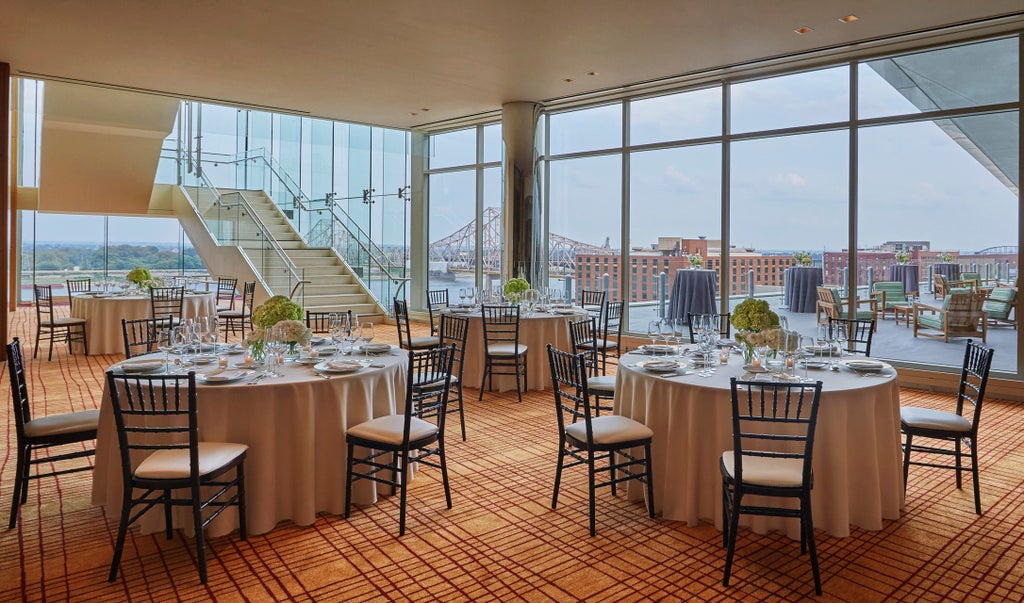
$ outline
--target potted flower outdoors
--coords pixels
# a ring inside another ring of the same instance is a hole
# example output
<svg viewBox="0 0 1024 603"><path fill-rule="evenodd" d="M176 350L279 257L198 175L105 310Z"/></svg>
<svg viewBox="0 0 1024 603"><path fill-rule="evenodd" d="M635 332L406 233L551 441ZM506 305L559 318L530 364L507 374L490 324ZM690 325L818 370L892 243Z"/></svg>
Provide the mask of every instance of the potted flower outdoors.
<svg viewBox="0 0 1024 603"><path fill-rule="evenodd" d="M704 262L702 257L699 253L697 254L692 254L688 255L689 268L693 269L699 269L703 267Z"/></svg>
<svg viewBox="0 0 1024 603"><path fill-rule="evenodd" d="M911 257L909 253L905 251L899 251L895 253L895 258L898 264L909 264Z"/></svg>
<svg viewBox="0 0 1024 603"><path fill-rule="evenodd" d="M793 257L799 266L812 266L812 257L810 253L805 251L799 251L794 253Z"/></svg>
<svg viewBox="0 0 1024 603"><path fill-rule="evenodd" d="M744 360L748 365L752 359L755 346L764 346L770 343L768 334L761 335L761 333L778 326L780 322L777 314L771 310L767 301L752 298L748 298L737 306L731 313L730 322L737 331L736 340L744 345Z"/></svg>
<svg viewBox="0 0 1024 603"><path fill-rule="evenodd" d="M297 345L304 345L309 342L311 334L309 329L301 322L303 315L303 308L284 295L275 295L252 311L252 322L255 328L246 340L246 344L251 350L251 355L255 361L264 358L266 341L270 329L282 322L282 336L289 345L290 352L294 352Z"/></svg>
<svg viewBox="0 0 1024 603"><path fill-rule="evenodd" d="M948 263L952 262L953 257L951 253L947 252L942 252L940 256L941 261L944 263Z"/></svg>

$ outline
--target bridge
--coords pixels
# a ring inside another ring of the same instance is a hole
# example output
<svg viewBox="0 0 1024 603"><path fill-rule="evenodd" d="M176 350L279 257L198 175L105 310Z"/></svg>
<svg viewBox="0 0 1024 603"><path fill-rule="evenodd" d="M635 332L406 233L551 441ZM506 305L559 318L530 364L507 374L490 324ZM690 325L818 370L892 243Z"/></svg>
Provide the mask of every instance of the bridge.
<svg viewBox="0 0 1024 603"><path fill-rule="evenodd" d="M451 234L430 244L428 250L428 258L430 262L445 262L450 270L458 270L471 271L475 269L476 255L475 251L477 223L475 219ZM550 232L548 239L549 270L552 275L574 274L575 270L575 259L577 254L609 254L614 253L607 242L602 246L591 245ZM501 210L496 207L487 207L483 213L482 244L483 248L482 259L483 274L499 272L501 255Z"/></svg>

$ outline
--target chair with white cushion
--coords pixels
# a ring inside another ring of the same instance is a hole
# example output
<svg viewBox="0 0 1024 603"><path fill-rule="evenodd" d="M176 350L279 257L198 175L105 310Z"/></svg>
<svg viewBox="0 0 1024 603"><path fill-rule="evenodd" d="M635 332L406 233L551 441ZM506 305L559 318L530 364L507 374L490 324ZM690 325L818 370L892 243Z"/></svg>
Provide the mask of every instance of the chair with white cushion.
<svg viewBox="0 0 1024 603"><path fill-rule="evenodd" d="M36 304L36 313L37 325L33 359L37 356L42 341L48 341L48 360L52 360L53 343L55 339L62 340L68 345L70 350L74 351L72 344L76 342L83 344L84 353L88 355L88 348L86 330L86 319L70 317L56 317L53 307L52 290L51 285L33 285Z"/></svg>
<svg viewBox="0 0 1024 603"><path fill-rule="evenodd" d="M108 582L116 579L129 525L154 506L163 507L166 539L173 539L172 508L176 505L190 508L196 543L198 568L201 582L207 583L206 551L203 529L228 506L238 507L240 539L247 539L244 464L248 448L245 444L199 441L195 372L184 375L140 375L110 372L106 374L119 443L123 481L120 519ZM143 507L133 514L136 506Z"/></svg>
<svg viewBox="0 0 1024 603"><path fill-rule="evenodd" d="M483 304L481 308L482 316L483 337L485 348L485 364L480 386L479 401L483 398L485 383L489 391L493 389L493 375L515 375L518 401L522 402L522 390L528 389L527 372L527 345L519 343L520 309L519 305L493 305Z"/></svg>
<svg viewBox="0 0 1024 603"><path fill-rule="evenodd" d="M731 377L733 448L722 453L720 463L722 477L723 541L727 550L722 586L728 586L731 572L741 514L795 518L800 520L800 553L809 552L816 595L822 594L813 529L810 494L813 486L812 454L822 383L781 383L758 381L740 381ZM797 499L796 508L779 499ZM751 501L745 500L748 495L758 497Z"/></svg>
<svg viewBox="0 0 1024 603"><path fill-rule="evenodd" d="M407 487L410 464L415 463L440 469L448 509L452 507L444 444L444 433L451 379L453 348L446 346L440 346L428 349L411 351L409 357L404 410L400 413L379 417L349 428L345 435L348 457L345 496L345 519L350 516L353 481L365 479L391 486L393 493L396 488L400 492L399 535L404 536L407 504ZM365 454L357 456L356 446L366 450Z"/></svg>
<svg viewBox="0 0 1024 603"><path fill-rule="evenodd" d="M217 312L220 320L226 341L229 334L240 332L242 342L246 337L246 327L252 328L251 319L253 309L256 283L255 281L246 281L243 286L243 291L240 309L231 309Z"/></svg>
<svg viewBox="0 0 1024 603"><path fill-rule="evenodd" d="M99 415L99 410L88 410L37 417L33 417L28 391L20 340L16 337L7 347L8 365L13 403L16 432L16 452L14 483L9 529L15 528L20 506L26 503L30 480L76 472L93 470L91 464L61 469L55 468L53 464L62 461L93 456L96 448L91 443L96 437ZM49 448L66 446L76 444L73 448L66 448L63 453L50 453ZM33 464L47 472L32 474L30 469ZM80 443L89 443L86 447Z"/></svg>
<svg viewBox="0 0 1024 603"><path fill-rule="evenodd" d="M453 414L457 412L460 420L462 440L466 442L466 433L463 394L463 368L465 364L464 356L469 327L469 317L446 314L441 316L439 327L439 337L441 345L453 347L453 353L451 387L448 403L448 412Z"/></svg>
<svg viewBox="0 0 1024 603"><path fill-rule="evenodd" d="M978 515L982 515L980 497L977 448L977 435L983 400L994 353L993 349L967 340L956 404L954 412L918 407L904 407L900 408L901 430L905 435L903 472L905 491L910 465L953 469L956 473L956 487L962 489L963 460L970 460L974 491L975 510ZM911 452L952 457L955 464L944 464L911 459ZM914 444L914 437L943 441L945 446Z"/></svg>
<svg viewBox="0 0 1024 603"><path fill-rule="evenodd" d="M596 416L587 384L587 361L584 354L573 354L555 349L548 343L547 348L552 379L559 434L559 452L551 507L556 509L563 468L586 465L588 470L589 502L589 529L591 537L596 535L596 488L610 486L614 497L618 483L636 480L646 484L648 514L654 519L654 495L651 462L651 446L653 431L645 425L627 417L616 415ZM642 459L633 454L632 449L641 447L645 450ZM608 481L597 482L597 476L608 474Z"/></svg>
<svg viewBox="0 0 1024 603"><path fill-rule="evenodd" d="M216 311L221 312L234 309L237 281L238 279L234 277L226 277L222 276L217 278L216 305Z"/></svg>
<svg viewBox="0 0 1024 603"><path fill-rule="evenodd" d="M594 407L595 416L599 416L602 410L610 412L614 409L611 402L614 398L616 377L599 374L598 340L598 331L597 322L594 316L569 323L570 337L574 354L580 354L584 356L588 374L587 385L590 393L594 396L596 403ZM602 400L608 400L607 404L601 404Z"/></svg>
<svg viewBox="0 0 1024 603"><path fill-rule="evenodd" d="M439 346L439 338L433 335L412 338L410 323L408 313L408 305L406 301L395 298L393 301L394 316L398 333L399 346L407 351L428 349Z"/></svg>

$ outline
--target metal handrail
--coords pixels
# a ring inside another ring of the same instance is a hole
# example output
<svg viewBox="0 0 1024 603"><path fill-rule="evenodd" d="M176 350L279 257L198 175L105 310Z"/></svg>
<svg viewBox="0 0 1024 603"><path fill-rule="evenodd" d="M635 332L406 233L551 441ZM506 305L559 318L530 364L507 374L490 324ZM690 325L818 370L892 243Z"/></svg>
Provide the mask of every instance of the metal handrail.
<svg viewBox="0 0 1024 603"><path fill-rule="evenodd" d="M281 260L290 274L297 283L301 283L304 279L299 273L298 268L291 260L277 241L271 234L256 212L241 193L238 192L239 204L248 212L264 241L269 241L270 246ZM203 172L199 170L198 177L203 184L214 193L215 203L219 203L223 207L227 207L233 203L223 201L225 195L215 186ZM179 149L179 160L183 159L187 162L191 160L189 152L185 149ZM206 228L206 223L194 201L187 193L187 189L181 187L186 191L186 196L198 212L201 220Z"/></svg>

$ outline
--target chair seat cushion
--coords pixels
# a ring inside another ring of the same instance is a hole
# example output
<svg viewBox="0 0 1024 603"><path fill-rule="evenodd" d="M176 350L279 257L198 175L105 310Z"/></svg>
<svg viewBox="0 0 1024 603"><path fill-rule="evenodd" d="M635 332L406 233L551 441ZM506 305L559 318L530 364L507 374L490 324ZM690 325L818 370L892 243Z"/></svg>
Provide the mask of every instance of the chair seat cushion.
<svg viewBox="0 0 1024 603"><path fill-rule="evenodd" d="M364 440L368 440L394 446L399 446L403 442L404 423L405 417L401 413L377 418L354 426L347 430L346 435ZM414 441L437 433L437 425L416 417L411 417L410 428L410 440Z"/></svg>
<svg viewBox="0 0 1024 603"><path fill-rule="evenodd" d="M596 341L596 346L598 350L603 350L618 349L618 343L614 341L606 340L599 337Z"/></svg>
<svg viewBox="0 0 1024 603"><path fill-rule="evenodd" d="M218 310L218 316L226 318L247 318L251 315L249 312L240 310L228 310L222 311Z"/></svg>
<svg viewBox="0 0 1024 603"><path fill-rule="evenodd" d="M219 313L227 312L232 310L231 306L227 305L218 305L215 310Z"/></svg>
<svg viewBox="0 0 1024 603"><path fill-rule="evenodd" d="M63 435L82 431L97 430L99 415L99 410L87 410L77 412L45 416L31 420L24 425L25 434L30 437L41 437Z"/></svg>
<svg viewBox="0 0 1024 603"><path fill-rule="evenodd" d="M596 417L591 420L595 444L611 444L641 440L653 437L653 431L645 425L629 418L619 415L608 415L606 416ZM568 435L579 441L586 441L586 421L580 421L568 426L565 430Z"/></svg>
<svg viewBox="0 0 1024 603"><path fill-rule="evenodd" d="M60 326L83 325L86 323L86 319L82 318L64 317L58 317L50 321L43 321L40 323L44 326Z"/></svg>
<svg viewBox="0 0 1024 603"><path fill-rule="evenodd" d="M412 338L409 345L411 349L424 349L436 347L439 345L439 337L424 336L420 337Z"/></svg>
<svg viewBox="0 0 1024 603"><path fill-rule="evenodd" d="M915 319L918 325L940 330L943 330L943 320L941 314L931 314L925 313L923 314L918 314Z"/></svg>
<svg viewBox="0 0 1024 603"><path fill-rule="evenodd" d="M803 460L796 458L776 458L748 455L743 456L743 483L753 485L776 487L800 487L802 483ZM721 459L722 468L730 479L735 479L735 454L732 450L723 452Z"/></svg>
<svg viewBox="0 0 1024 603"><path fill-rule="evenodd" d="M587 385L589 390L594 392L603 393L609 392L614 394L616 378L615 376L595 376L587 379Z"/></svg>
<svg viewBox="0 0 1024 603"><path fill-rule="evenodd" d="M919 407L902 407L900 411L901 423L915 428L967 433L971 431L971 422L964 417L951 412Z"/></svg>
<svg viewBox="0 0 1024 603"><path fill-rule="evenodd" d="M491 344L487 346L487 354L493 356L513 356L525 354L527 351L527 346L522 344L502 343L498 343L496 344Z"/></svg>
<svg viewBox="0 0 1024 603"><path fill-rule="evenodd" d="M135 477L143 479L187 479L190 474L189 449L156 450L139 464L134 473ZM248 446L236 443L200 442L198 446L199 465L198 469L200 477L214 472L230 464L247 451Z"/></svg>

